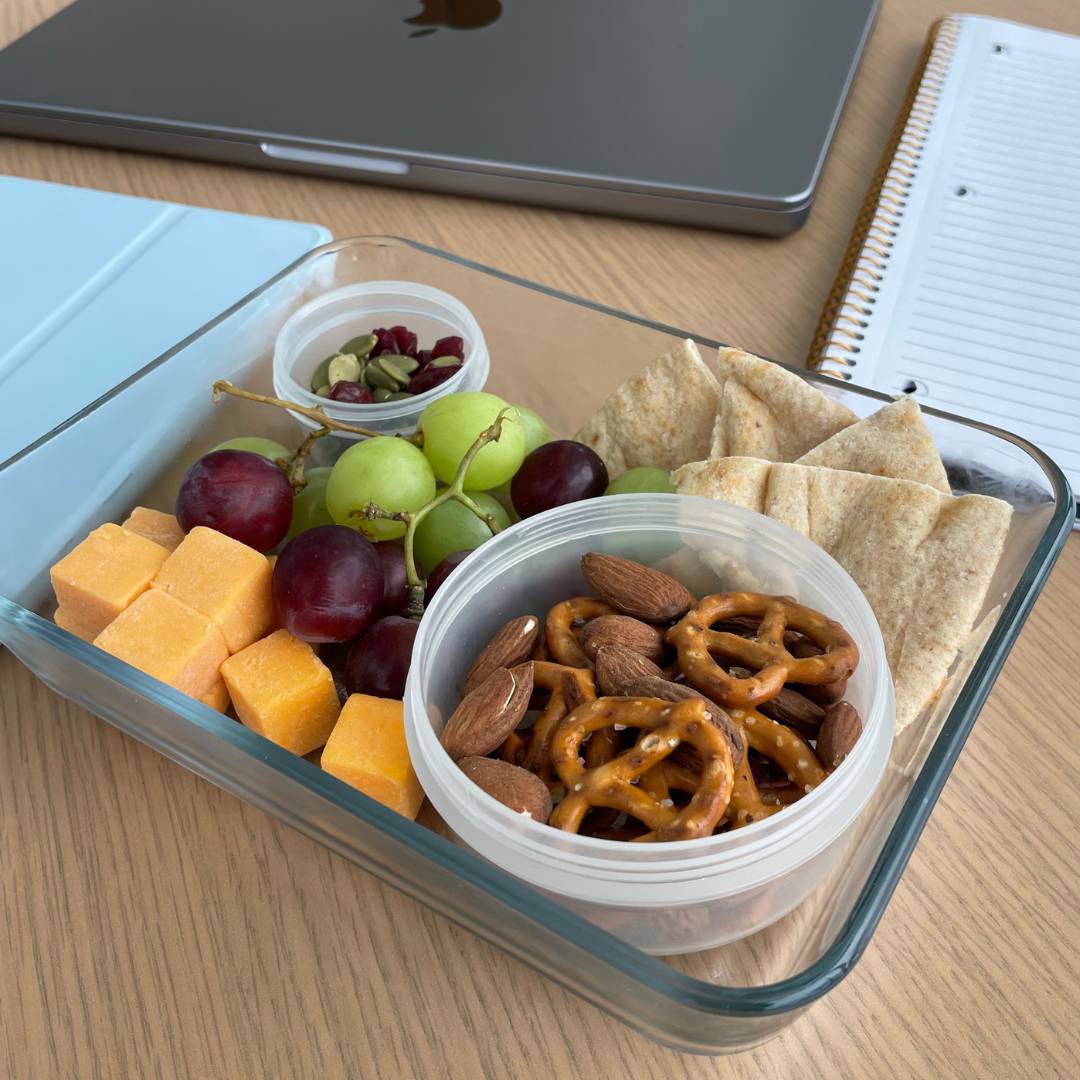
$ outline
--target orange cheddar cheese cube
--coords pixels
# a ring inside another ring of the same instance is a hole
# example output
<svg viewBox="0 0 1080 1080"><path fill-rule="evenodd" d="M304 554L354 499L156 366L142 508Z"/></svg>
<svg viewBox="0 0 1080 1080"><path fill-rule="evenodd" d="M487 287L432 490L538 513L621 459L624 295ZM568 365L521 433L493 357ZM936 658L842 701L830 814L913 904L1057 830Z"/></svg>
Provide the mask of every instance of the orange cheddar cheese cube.
<svg viewBox="0 0 1080 1080"><path fill-rule="evenodd" d="M409 757L404 730L403 702L353 693L348 699L324 748L321 760L321 768L407 818L415 819L423 802L424 794Z"/></svg>
<svg viewBox="0 0 1080 1080"><path fill-rule="evenodd" d="M231 653L239 652L264 635L270 627L272 617L271 568L265 556L244 544L212 529L197 525L185 537L173 553L169 555L153 583L153 587L164 591L213 620L221 630Z"/></svg>
<svg viewBox="0 0 1080 1080"><path fill-rule="evenodd" d="M200 701L216 711L224 713L229 708L230 702L228 691L223 679L219 676L218 680L207 693L199 696Z"/></svg>
<svg viewBox="0 0 1080 1080"><path fill-rule="evenodd" d="M175 515L140 506L135 508L129 516L122 524L123 528L143 536L160 545L170 552L174 551L184 538L185 534Z"/></svg>
<svg viewBox="0 0 1080 1080"><path fill-rule="evenodd" d="M189 695L198 698L213 694L220 679L220 666L229 657L225 641L218 627L208 618L161 590L151 589L144 593L114 620L93 642L96 646Z"/></svg>
<svg viewBox="0 0 1080 1080"><path fill-rule="evenodd" d="M143 536L110 523L96 529L50 569L50 576L59 607L63 609L63 626L91 640L102 631L141 594L146 591L169 555L165 548Z"/></svg>
<svg viewBox="0 0 1080 1080"><path fill-rule="evenodd" d="M64 607L58 607L53 616L54 623L61 628L91 643L100 630L91 622L85 622L76 617L72 617Z"/></svg>
<svg viewBox="0 0 1080 1080"><path fill-rule="evenodd" d="M279 745L299 755L308 754L325 743L339 715L340 703L330 670L319 659L311 646L281 629L228 658L220 669L240 722Z"/></svg>

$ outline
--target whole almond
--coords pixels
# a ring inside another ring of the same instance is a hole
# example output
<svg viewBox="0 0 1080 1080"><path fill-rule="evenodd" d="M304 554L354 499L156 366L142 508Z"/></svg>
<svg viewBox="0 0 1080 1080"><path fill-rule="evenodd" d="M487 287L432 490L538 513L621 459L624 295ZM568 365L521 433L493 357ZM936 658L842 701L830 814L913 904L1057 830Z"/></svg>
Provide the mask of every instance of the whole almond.
<svg viewBox="0 0 1080 1080"><path fill-rule="evenodd" d="M584 555L581 560L582 573L596 596L619 612L652 623L668 623L682 616L696 603L696 598L679 581L667 574L633 561L610 555L592 552Z"/></svg>
<svg viewBox="0 0 1080 1080"><path fill-rule="evenodd" d="M825 709L797 691L785 686L770 700L759 704L757 708L762 714L778 722L798 729L803 732L812 734L818 730L825 716ZM749 678L753 673L747 669L736 666L728 668L730 674L737 678Z"/></svg>
<svg viewBox="0 0 1080 1080"><path fill-rule="evenodd" d="M663 634L654 627L638 619L623 615L604 615L589 621L578 634L581 647L590 660L594 661L599 649L605 646L619 646L646 658L655 663L662 660L667 650Z"/></svg>
<svg viewBox="0 0 1080 1080"><path fill-rule="evenodd" d="M843 699L847 688L848 679L842 679L826 684L791 684L795 690L821 707L825 708ZM789 641L789 632L785 632L784 645L793 657L800 659L821 655L823 650L808 638L801 636L794 636Z"/></svg>
<svg viewBox="0 0 1080 1080"><path fill-rule="evenodd" d="M546 824L552 810L552 799L548 788L538 776L528 770L504 761L480 756L469 756L458 761L459 767L475 784L503 805L516 812L526 814L534 820Z"/></svg>
<svg viewBox="0 0 1080 1080"><path fill-rule="evenodd" d="M825 710L806 696L788 687L784 687L774 698L757 706L758 710L764 715L780 723L810 734L818 731L825 716Z"/></svg>
<svg viewBox="0 0 1080 1080"><path fill-rule="evenodd" d="M693 698L704 700L708 703L707 715L711 722L725 734L730 745L733 764L739 765L743 758L743 743L739 728L726 711L689 685L672 682L663 678L643 677L627 683L623 696L657 698L662 700L675 702Z"/></svg>
<svg viewBox="0 0 1080 1080"><path fill-rule="evenodd" d="M477 687L495 670L500 667L511 668L528 660L541 630L540 620L533 616L522 616L506 622L476 658L466 674L462 693L467 694Z"/></svg>
<svg viewBox="0 0 1080 1080"><path fill-rule="evenodd" d="M446 723L440 741L451 758L456 761L466 756L483 756L495 750L518 725L527 710L533 687L533 671L531 662L511 668L497 668L487 679L463 698Z"/></svg>
<svg viewBox="0 0 1080 1080"><path fill-rule="evenodd" d="M615 696L624 696L624 687L633 680L645 677L664 678L662 670L650 660L636 652L619 645L604 645L597 649L594 663L597 686L602 695Z"/></svg>
<svg viewBox="0 0 1080 1080"><path fill-rule="evenodd" d="M854 747L862 732L862 721L857 711L848 701L840 701L829 706L825 711L825 717L821 725L815 747L817 755L824 767L830 771L838 767Z"/></svg>

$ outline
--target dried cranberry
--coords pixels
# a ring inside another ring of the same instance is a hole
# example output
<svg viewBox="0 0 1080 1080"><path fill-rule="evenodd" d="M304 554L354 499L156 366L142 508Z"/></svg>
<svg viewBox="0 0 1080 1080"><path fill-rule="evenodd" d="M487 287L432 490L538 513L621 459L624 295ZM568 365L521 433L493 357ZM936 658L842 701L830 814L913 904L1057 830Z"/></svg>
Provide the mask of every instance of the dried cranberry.
<svg viewBox="0 0 1080 1080"><path fill-rule="evenodd" d="M437 341L431 351L432 358L437 359L444 356L454 356L464 361L464 343L462 337L454 335L442 338Z"/></svg>
<svg viewBox="0 0 1080 1080"><path fill-rule="evenodd" d="M392 330L384 328L378 328L371 331L372 335L376 336L376 344L369 355L372 357L376 357L387 354L394 354L398 352L396 337Z"/></svg>
<svg viewBox="0 0 1080 1080"><path fill-rule="evenodd" d="M426 350L418 350L415 358L422 367L426 366L433 359L431 350L424 349Z"/></svg>
<svg viewBox="0 0 1080 1080"><path fill-rule="evenodd" d="M409 393L419 394L432 389L444 382L461 369L461 364L442 367L434 367L429 365L420 369L412 378L408 386Z"/></svg>
<svg viewBox="0 0 1080 1080"><path fill-rule="evenodd" d="M418 341L416 334L402 325L390 328L396 343L397 354L416 357Z"/></svg>
<svg viewBox="0 0 1080 1080"><path fill-rule="evenodd" d="M366 385L354 381L342 380L334 384L330 391L329 397L333 400L346 403L361 404L373 403L373 393Z"/></svg>

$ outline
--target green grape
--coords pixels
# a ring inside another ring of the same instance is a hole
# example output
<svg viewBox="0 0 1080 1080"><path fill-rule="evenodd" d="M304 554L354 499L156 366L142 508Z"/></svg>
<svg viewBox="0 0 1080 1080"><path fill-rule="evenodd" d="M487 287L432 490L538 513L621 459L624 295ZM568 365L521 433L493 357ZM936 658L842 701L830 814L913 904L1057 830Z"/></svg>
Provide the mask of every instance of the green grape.
<svg viewBox="0 0 1080 1080"><path fill-rule="evenodd" d="M292 457L292 452L279 442L264 437L237 437L223 442L214 447L213 451L232 449L252 452L261 455L274 462L280 459L288 459Z"/></svg>
<svg viewBox="0 0 1080 1080"><path fill-rule="evenodd" d="M315 527L335 523L326 506L326 493L331 467L307 468L304 474L307 482L304 488L294 496L292 520L285 540L290 540L299 533Z"/></svg>
<svg viewBox="0 0 1080 1080"><path fill-rule="evenodd" d="M421 521L415 530L414 551L416 557L427 572L432 571L445 556L456 551L474 549L493 536L488 526L468 508L455 501L447 501L434 508ZM491 514L501 529L509 527L510 521L505 510L496 499L486 493L466 492L485 512Z"/></svg>
<svg viewBox="0 0 1080 1080"><path fill-rule="evenodd" d="M525 455L552 440L552 432L544 420L532 409L525 406L518 405L514 406L522 420L525 430L526 442Z"/></svg>
<svg viewBox="0 0 1080 1080"><path fill-rule="evenodd" d="M525 428L526 442L525 457L534 450L552 440L552 433L544 420L533 410L525 406L518 405L514 406L521 418ZM508 503L512 477L492 490L494 494L507 497Z"/></svg>
<svg viewBox="0 0 1080 1080"><path fill-rule="evenodd" d="M420 416L419 427L424 439L423 452L438 479L447 484L451 483L462 458L484 430L492 425L500 412L508 407L507 402L497 396L481 392L452 393L435 401ZM469 466L464 485L471 490L487 490L498 486L511 478L520 466L525 454L526 439L524 424L515 409L504 418L499 440L484 447Z"/></svg>
<svg viewBox="0 0 1080 1080"><path fill-rule="evenodd" d="M368 521L350 515L353 511L362 510L371 502L388 511L410 511L419 509L434 498L436 489L434 474L425 456L415 445L401 438L378 436L358 442L345 451L331 470L326 491L327 508L334 521L360 530L371 539L384 540L402 536L407 529L404 523L384 520Z"/></svg>
<svg viewBox="0 0 1080 1080"><path fill-rule="evenodd" d="M605 491L605 495L615 495L652 492L663 493L675 493L676 489L667 471L658 468L646 467L629 469L611 482Z"/></svg>

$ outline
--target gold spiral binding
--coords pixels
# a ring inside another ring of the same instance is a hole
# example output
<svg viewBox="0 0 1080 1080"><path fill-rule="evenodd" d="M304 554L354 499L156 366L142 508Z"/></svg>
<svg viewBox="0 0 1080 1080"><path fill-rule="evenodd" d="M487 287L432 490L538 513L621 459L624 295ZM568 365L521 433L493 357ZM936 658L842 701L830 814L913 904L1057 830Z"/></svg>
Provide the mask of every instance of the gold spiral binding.
<svg viewBox="0 0 1080 1080"><path fill-rule="evenodd" d="M869 186L847 249L814 332L806 366L837 378L850 381L862 340L887 268L902 213L906 208L954 53L961 25L954 15L938 19L930 28L924 49L884 153Z"/></svg>

